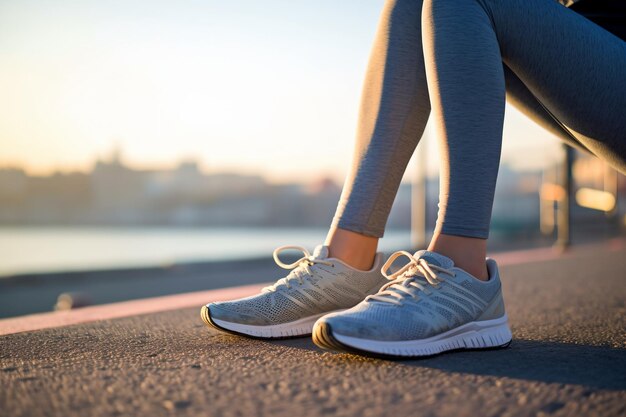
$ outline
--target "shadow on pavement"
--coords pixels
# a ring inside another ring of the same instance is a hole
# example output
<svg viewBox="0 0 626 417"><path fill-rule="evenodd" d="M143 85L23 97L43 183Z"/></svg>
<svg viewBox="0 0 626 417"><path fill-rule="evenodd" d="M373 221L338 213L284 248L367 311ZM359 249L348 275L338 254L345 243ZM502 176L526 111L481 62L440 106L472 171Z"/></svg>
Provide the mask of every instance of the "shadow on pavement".
<svg viewBox="0 0 626 417"><path fill-rule="evenodd" d="M483 352L474 351L443 355L418 361L403 362L407 365L430 367L446 371L477 374L531 380L552 383L574 384L601 389L626 390L626 349L542 341L514 339L510 347L506 349Z"/></svg>
<svg viewBox="0 0 626 417"><path fill-rule="evenodd" d="M514 339L510 347L506 349L483 351L471 351L453 352L417 360L392 360L400 366L426 367L451 372L529 380L550 383L575 384L597 389L626 390L626 349L542 341ZM271 344L311 351L324 352L316 346L307 338L266 342ZM344 360L356 356L349 354L336 354Z"/></svg>

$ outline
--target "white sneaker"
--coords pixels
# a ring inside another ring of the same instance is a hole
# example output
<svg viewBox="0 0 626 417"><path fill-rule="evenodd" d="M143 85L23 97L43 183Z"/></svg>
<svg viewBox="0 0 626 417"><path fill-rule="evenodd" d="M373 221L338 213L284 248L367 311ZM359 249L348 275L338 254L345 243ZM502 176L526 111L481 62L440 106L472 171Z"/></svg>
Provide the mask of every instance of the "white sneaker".
<svg viewBox="0 0 626 417"><path fill-rule="evenodd" d="M289 274L272 285L264 288L260 294L236 300L210 303L201 308L201 316L205 323L220 330L241 335L262 338L284 338L311 334L313 326L317 319L326 314L345 310L354 306L371 294L375 294L387 281L380 271L384 255L377 253L372 268L368 271L362 271L352 268L336 258L328 258L328 247L319 245L312 255L304 248L297 246L283 246L274 251L274 259L279 266L292 270ZM291 264L284 264L278 257L279 253L288 249L302 250L304 256Z"/></svg>
<svg viewBox="0 0 626 417"><path fill-rule="evenodd" d="M490 280L481 281L454 265L452 260L438 253L423 250L413 254L402 251L393 254L383 268L385 273L397 257L405 256L411 261L394 274L387 275L391 281L376 294L368 297L356 306L343 312L326 315L314 325L313 342L326 349L378 356L413 357L433 355L451 350L507 347L512 338L502 296L498 267L493 259L486 259Z"/></svg>

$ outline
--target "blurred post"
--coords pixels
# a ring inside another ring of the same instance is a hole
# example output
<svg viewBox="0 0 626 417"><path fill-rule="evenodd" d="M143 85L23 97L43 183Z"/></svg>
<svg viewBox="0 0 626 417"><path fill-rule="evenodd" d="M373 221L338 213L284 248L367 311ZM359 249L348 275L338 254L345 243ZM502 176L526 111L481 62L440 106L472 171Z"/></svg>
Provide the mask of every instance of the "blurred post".
<svg viewBox="0 0 626 417"><path fill-rule="evenodd" d="M574 149L567 145L563 144L564 154L563 162L561 165L561 171L560 180L562 188L564 192L561 199L558 200L557 207L557 239L556 246L562 249L568 248L571 243L571 215L570 211L571 205L573 187L572 168L574 157Z"/></svg>
<svg viewBox="0 0 626 417"><path fill-rule="evenodd" d="M605 212L606 216L611 220L618 221L618 204L619 198L618 191L619 193L618 182L618 171L612 168L606 163L604 163L604 191L613 197L614 204L610 209Z"/></svg>
<svg viewBox="0 0 626 417"><path fill-rule="evenodd" d="M411 245L413 249L418 249L425 248L427 244L426 237L426 210L427 196L426 192L427 182L427 158L426 139L427 137L426 132L421 139L417 148L415 157L416 161L416 165L415 175L412 182L411 191Z"/></svg>
<svg viewBox="0 0 626 417"><path fill-rule="evenodd" d="M547 236L553 234L556 226L555 221L555 216L556 196L560 188L557 188L556 184L557 180L557 168L552 166L543 168L540 192L540 230L542 234Z"/></svg>

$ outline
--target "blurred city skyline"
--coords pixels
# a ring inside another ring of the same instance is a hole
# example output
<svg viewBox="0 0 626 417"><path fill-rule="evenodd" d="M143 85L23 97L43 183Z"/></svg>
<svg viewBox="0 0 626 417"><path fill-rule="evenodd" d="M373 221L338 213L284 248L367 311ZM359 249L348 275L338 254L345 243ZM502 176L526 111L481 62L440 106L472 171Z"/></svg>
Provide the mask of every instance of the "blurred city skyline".
<svg viewBox="0 0 626 417"><path fill-rule="evenodd" d="M225 172L203 172L196 160L187 159L168 169L136 169L127 165L119 149L106 157L97 160L88 172L59 172L43 176L33 176L18 168L0 168L0 225L106 225L143 226L158 225L181 226L315 226L322 227L330 224L341 190L341 184L330 177L309 178L308 182L301 182L296 179L279 184L271 183L260 175ZM502 166L496 194L501 197L503 189L511 197L529 196L531 202L538 198L540 171L521 172L513 171L506 163ZM389 225L408 228L410 217L410 184L404 183L394 203L394 212L401 212L401 219L392 213ZM435 207L439 191L438 176L429 176L427 206ZM531 204L523 210L529 212L519 217L523 221L530 214L533 220L536 207ZM494 211L499 213L502 202L497 202ZM514 211L508 209L503 211L509 215Z"/></svg>
<svg viewBox="0 0 626 417"><path fill-rule="evenodd" d="M179 161L194 158L206 172L227 171L261 175L272 182L306 181L313 177L329 177L342 182L352 153L362 82L383 0L302 3L274 0L261 3L250 0L193 2L81 1L62 0L51 4L26 0L0 2L0 112L0 167L18 167L33 175L47 175L57 171L89 171L95 161L118 146L123 148L127 164L137 169L160 169L175 166ZM557 159L559 141L507 105L503 161L518 169L538 169ZM436 172L437 158L435 138L428 138L429 172Z"/></svg>

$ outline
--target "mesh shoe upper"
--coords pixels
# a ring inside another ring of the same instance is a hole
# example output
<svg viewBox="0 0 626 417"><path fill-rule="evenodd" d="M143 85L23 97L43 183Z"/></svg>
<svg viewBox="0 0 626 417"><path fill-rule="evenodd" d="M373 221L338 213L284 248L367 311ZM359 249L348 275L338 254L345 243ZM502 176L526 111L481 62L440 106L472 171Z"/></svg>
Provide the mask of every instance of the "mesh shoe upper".
<svg viewBox="0 0 626 417"><path fill-rule="evenodd" d="M291 265L285 265L275 257L280 266L294 267L289 274L271 286L264 288L260 294L236 300L213 303L209 304L211 317L230 322L251 325L271 325L287 323L311 316L352 307L369 295L376 292L387 281L380 271L382 258L381 254L377 254L373 268L369 271L361 271L353 269L337 259L328 258L328 247L318 246L312 256L305 251L305 256Z"/></svg>
<svg viewBox="0 0 626 417"><path fill-rule="evenodd" d="M413 260L402 274L393 281L382 287L378 294L369 297L354 307L346 311L327 315L321 318L331 326L333 333L354 337L374 340L395 341L424 339L454 328L471 321L493 318L504 313L501 294L501 285L495 261L488 260L490 278L487 282L478 280L461 269L454 267L452 260L437 253L426 251L420 251L412 256ZM427 278L414 267L420 258L434 271L433 285ZM446 269L450 274L441 272Z"/></svg>

